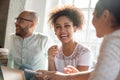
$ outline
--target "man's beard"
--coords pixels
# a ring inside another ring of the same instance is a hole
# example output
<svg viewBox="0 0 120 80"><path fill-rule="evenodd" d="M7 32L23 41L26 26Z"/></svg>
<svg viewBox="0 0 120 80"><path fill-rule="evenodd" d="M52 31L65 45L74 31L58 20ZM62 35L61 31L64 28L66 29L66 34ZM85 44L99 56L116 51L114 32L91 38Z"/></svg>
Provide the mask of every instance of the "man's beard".
<svg viewBox="0 0 120 80"><path fill-rule="evenodd" d="M27 34L28 34L29 27L27 26L24 28L20 28L20 29L19 33L16 33L17 36L23 37Z"/></svg>

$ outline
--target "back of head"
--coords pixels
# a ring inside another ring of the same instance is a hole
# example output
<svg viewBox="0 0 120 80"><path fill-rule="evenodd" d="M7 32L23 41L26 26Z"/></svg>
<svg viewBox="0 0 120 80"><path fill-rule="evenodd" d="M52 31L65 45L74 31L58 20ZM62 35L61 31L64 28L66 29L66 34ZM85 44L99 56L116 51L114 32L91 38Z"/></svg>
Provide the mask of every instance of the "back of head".
<svg viewBox="0 0 120 80"><path fill-rule="evenodd" d="M83 14L80 9L75 7L76 6L68 5L64 5L66 6L57 7L51 10L49 21L51 26L54 26L55 23L58 18L62 16L65 16L70 19L73 23L73 25L77 27L78 28L82 28L82 23L83 25L84 18Z"/></svg>
<svg viewBox="0 0 120 80"><path fill-rule="evenodd" d="M99 0L98 3L97 3L95 8L96 14L97 17L101 16L104 10L108 10L110 12L114 19L114 25L120 25L120 0Z"/></svg>

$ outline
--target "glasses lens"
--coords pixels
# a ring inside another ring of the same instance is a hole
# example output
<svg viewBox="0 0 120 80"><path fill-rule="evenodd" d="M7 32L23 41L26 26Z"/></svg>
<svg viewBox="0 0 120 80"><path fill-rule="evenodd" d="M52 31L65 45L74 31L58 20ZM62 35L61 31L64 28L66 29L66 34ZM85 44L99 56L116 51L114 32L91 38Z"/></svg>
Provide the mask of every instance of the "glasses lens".
<svg viewBox="0 0 120 80"><path fill-rule="evenodd" d="M15 21L20 23L21 22L26 21L33 22L33 21L28 19L17 17L19 18L15 18Z"/></svg>

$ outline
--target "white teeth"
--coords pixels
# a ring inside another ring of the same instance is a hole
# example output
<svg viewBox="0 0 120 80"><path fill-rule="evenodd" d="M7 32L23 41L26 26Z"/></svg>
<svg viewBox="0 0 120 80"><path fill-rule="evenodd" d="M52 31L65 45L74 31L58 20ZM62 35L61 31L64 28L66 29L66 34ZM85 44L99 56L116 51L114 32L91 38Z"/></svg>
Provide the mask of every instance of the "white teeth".
<svg viewBox="0 0 120 80"><path fill-rule="evenodd" d="M65 34L66 35L61 35L61 38L67 38L69 36Z"/></svg>
<svg viewBox="0 0 120 80"><path fill-rule="evenodd" d="M61 35L61 37L67 37L67 35Z"/></svg>

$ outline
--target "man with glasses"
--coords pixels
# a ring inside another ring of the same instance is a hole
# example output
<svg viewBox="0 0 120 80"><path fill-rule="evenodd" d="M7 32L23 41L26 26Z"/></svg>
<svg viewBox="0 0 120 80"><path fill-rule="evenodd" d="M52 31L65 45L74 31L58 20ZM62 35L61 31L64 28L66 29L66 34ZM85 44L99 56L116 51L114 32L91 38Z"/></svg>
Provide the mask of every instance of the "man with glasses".
<svg viewBox="0 0 120 80"><path fill-rule="evenodd" d="M11 35L10 42L10 51L8 59L8 65L10 68L14 68L18 69L23 65L27 65L34 70L42 69L43 70L47 70L48 68L47 51L48 49L52 44L53 43L50 38L45 35L44 35L40 33L35 33L34 31L38 23L38 17L36 12L32 11L25 11L21 12L19 16L16 19L15 23L16 29L16 33Z"/></svg>

